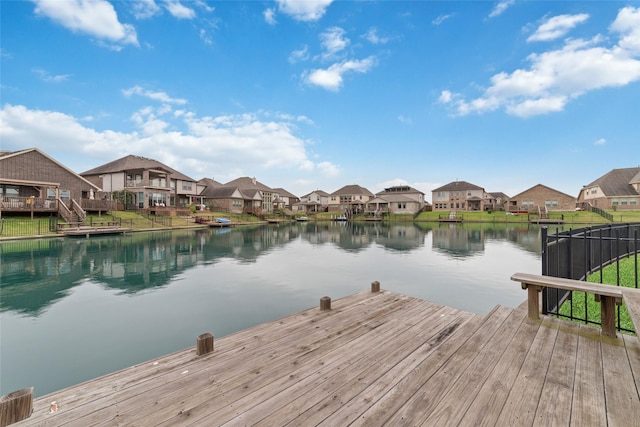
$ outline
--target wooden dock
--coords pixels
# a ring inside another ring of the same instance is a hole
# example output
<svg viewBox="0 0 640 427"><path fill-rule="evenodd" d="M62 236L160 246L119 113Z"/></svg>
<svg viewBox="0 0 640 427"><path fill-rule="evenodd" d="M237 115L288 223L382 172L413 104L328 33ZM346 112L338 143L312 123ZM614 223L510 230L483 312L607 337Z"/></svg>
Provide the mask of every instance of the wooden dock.
<svg viewBox="0 0 640 427"><path fill-rule="evenodd" d="M127 425L152 426L240 426L244 425L269 426L415 426L496 426L570 425L579 426L637 426L640 422L640 341L634 336L605 337L598 329L544 317L538 322L527 317L527 303L515 309L498 306L485 317L387 291L374 292L373 288L335 301L321 299L321 306L215 340L214 351L197 357L194 347L35 399L33 415L15 426L104 426Z"/></svg>
<svg viewBox="0 0 640 427"><path fill-rule="evenodd" d="M123 234L132 231L132 228L128 228L117 226L100 226L82 225L77 226L65 228L60 228L59 231L66 236L75 237L89 237L99 235L106 235Z"/></svg>

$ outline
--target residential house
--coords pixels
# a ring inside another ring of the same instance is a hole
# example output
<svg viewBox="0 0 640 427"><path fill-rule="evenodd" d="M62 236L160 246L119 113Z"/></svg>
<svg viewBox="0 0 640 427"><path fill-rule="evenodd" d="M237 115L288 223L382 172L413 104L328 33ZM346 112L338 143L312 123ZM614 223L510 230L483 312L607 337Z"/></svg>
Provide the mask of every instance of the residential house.
<svg viewBox="0 0 640 427"><path fill-rule="evenodd" d="M294 204L298 203L300 200L297 196L282 188L276 188L272 190L276 196L274 202L274 208L276 207L284 209L292 210Z"/></svg>
<svg viewBox="0 0 640 427"><path fill-rule="evenodd" d="M301 197L299 202L298 202L293 205L293 210L299 212L324 212L327 210L329 194L327 192L320 190L316 190Z"/></svg>
<svg viewBox="0 0 640 427"><path fill-rule="evenodd" d="M202 205L202 197L198 195L202 188L195 180L183 174L156 160L135 155L129 155L79 174L90 181L101 187L107 198L114 198L114 195L120 195L124 192L124 199L130 208L144 209L162 207L185 208L191 204Z"/></svg>
<svg viewBox="0 0 640 427"><path fill-rule="evenodd" d="M549 187L541 184L538 184L510 198L508 205L508 212L524 212L537 213L555 210L560 211L574 210L576 207L576 198Z"/></svg>
<svg viewBox="0 0 640 427"><path fill-rule="evenodd" d="M581 189L577 199L578 204L586 206L591 206L603 209L614 209L619 210L640 209L640 167L630 168L614 169Z"/></svg>
<svg viewBox="0 0 640 427"><path fill-rule="evenodd" d="M485 199L484 210L500 210L505 211L505 206L509 200L509 196L502 192L491 192L485 194Z"/></svg>
<svg viewBox="0 0 640 427"><path fill-rule="evenodd" d="M358 185L347 185L330 194L328 200L328 212L343 212L349 214L356 214L364 212L366 204L369 200L374 198L375 196L371 191Z"/></svg>
<svg viewBox="0 0 640 427"><path fill-rule="evenodd" d="M36 148L22 150L13 152L0 152L0 211L57 213L68 219L72 217L71 211L75 211L81 220L85 214L84 202L94 201L97 194L101 190L99 186L87 180ZM110 207L103 206L102 210L106 210Z"/></svg>
<svg viewBox="0 0 640 427"><path fill-rule="evenodd" d="M396 214L415 214L423 210L426 206L431 206L424 198L424 193L410 186L394 186L384 189L383 191L376 193L375 198L369 200L366 204L366 212L377 216L385 213Z"/></svg>
<svg viewBox="0 0 640 427"><path fill-rule="evenodd" d="M454 181L438 188L432 190L432 205L434 211L481 211L485 210L486 194L484 188L478 186L464 181Z"/></svg>
<svg viewBox="0 0 640 427"><path fill-rule="evenodd" d="M224 187L229 187L237 189L244 198L243 212L258 215L273 212L273 202L278 196L273 189L258 181L253 177L241 177L224 184Z"/></svg>

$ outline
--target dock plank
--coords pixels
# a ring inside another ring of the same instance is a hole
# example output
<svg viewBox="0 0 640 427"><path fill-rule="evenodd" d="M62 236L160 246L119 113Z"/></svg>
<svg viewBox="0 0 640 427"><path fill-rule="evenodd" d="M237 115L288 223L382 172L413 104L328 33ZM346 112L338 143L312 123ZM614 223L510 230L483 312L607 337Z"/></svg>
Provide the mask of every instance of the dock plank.
<svg viewBox="0 0 640 427"><path fill-rule="evenodd" d="M633 375L624 342L623 338L619 337L603 340L607 345L602 345L602 355L604 378L604 385L608 425L615 426L626 426L637 425L640 418L640 402L637 389L634 383L627 380L633 379Z"/></svg>
<svg viewBox="0 0 640 427"><path fill-rule="evenodd" d="M508 397L498 419L496 424L508 426L519 425L532 425L549 365L558 331L558 323L546 317L542 322L517 378L511 389Z"/></svg>
<svg viewBox="0 0 640 427"><path fill-rule="evenodd" d="M602 361L601 338L601 332L593 328L581 325L578 343L573 398L571 410L572 415L570 425L576 427L587 426L606 425L606 405L604 391L604 377Z"/></svg>
<svg viewBox="0 0 640 427"><path fill-rule="evenodd" d="M560 426L566 426L570 423L577 354L578 341L580 325L569 322L563 322L559 327L555 344L537 408L533 425L544 427L555 425Z"/></svg>

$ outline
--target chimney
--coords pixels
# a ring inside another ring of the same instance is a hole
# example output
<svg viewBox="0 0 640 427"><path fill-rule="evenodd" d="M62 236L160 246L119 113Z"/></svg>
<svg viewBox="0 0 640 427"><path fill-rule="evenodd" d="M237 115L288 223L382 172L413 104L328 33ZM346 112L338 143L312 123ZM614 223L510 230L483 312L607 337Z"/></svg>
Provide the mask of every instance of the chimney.
<svg viewBox="0 0 640 427"><path fill-rule="evenodd" d="M252 179L252 184L255 185L256 185L256 179L254 176Z"/></svg>

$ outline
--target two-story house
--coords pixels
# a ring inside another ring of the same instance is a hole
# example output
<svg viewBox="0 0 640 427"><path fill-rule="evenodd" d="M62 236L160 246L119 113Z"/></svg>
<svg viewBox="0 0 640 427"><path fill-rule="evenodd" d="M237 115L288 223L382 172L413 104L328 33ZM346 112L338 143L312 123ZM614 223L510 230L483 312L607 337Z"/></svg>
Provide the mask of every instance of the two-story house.
<svg viewBox="0 0 640 427"><path fill-rule="evenodd" d="M383 191L376 193L375 197L366 203L366 211L374 215L387 213L396 214L414 214L423 210L428 204L424 198L424 193L410 186L394 186L384 189Z"/></svg>
<svg viewBox="0 0 640 427"><path fill-rule="evenodd" d="M334 192L329 195L327 207L329 212L339 212L351 214L356 214L364 212L366 204L369 200L375 197L372 192L365 188L355 184L353 185L347 185Z"/></svg>
<svg viewBox="0 0 640 427"><path fill-rule="evenodd" d="M329 195L327 192L320 190L315 190L311 192L300 197L300 201L293 205L293 210L297 212L325 212L327 209Z"/></svg>
<svg viewBox="0 0 640 427"><path fill-rule="evenodd" d="M483 211L486 198L486 192L483 188L465 181L454 181L438 188L432 190L432 205L434 211Z"/></svg>
<svg viewBox="0 0 640 427"><path fill-rule="evenodd" d="M202 189L195 180L183 174L156 160L135 155L129 155L84 172L79 174L89 181L100 186L107 197L112 199L116 195L126 202L128 207L140 209L162 207L184 208L191 204L202 204L202 199L199 193Z"/></svg>

